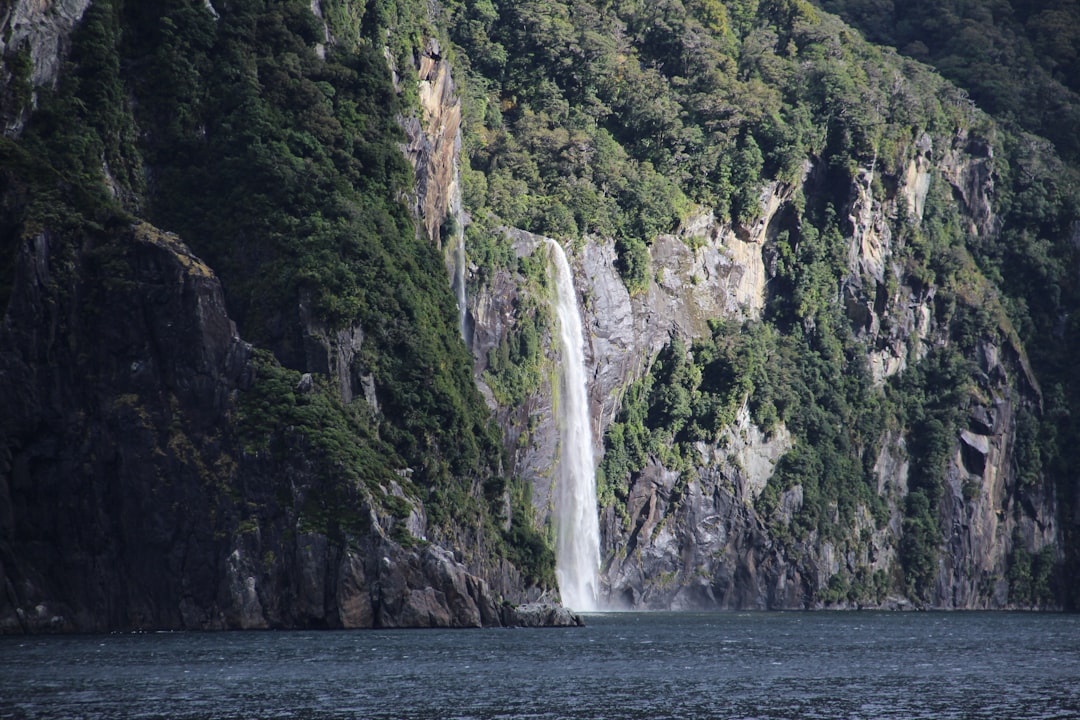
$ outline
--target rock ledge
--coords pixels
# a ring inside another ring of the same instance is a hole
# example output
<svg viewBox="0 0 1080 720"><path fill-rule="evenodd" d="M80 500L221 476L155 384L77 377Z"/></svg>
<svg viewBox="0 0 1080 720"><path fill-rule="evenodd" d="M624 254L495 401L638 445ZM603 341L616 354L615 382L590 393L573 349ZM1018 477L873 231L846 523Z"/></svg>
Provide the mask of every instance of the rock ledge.
<svg viewBox="0 0 1080 720"><path fill-rule="evenodd" d="M502 611L502 624L507 627L584 627L585 623L582 617L577 613L570 609L560 605L547 603L529 603L516 606L503 606Z"/></svg>

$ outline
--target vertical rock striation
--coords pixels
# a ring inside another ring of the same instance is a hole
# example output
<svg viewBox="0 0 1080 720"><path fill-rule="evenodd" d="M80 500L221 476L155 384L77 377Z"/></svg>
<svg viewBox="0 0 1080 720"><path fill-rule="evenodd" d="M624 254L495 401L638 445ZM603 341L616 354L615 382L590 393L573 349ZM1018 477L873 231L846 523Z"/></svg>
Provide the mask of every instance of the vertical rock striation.
<svg viewBox="0 0 1080 720"><path fill-rule="evenodd" d="M238 398L259 383L250 345L238 338L215 274L176 237L144 223L71 239L45 232L20 244L14 288L0 332L0 400L6 409L0 422L0 566L0 632L123 630L133 628L209 629L287 627L470 627L519 623L514 613L497 606L497 594L450 552L433 543L406 548L390 537L397 522L407 522L418 537L426 533L422 512L402 521L380 515L359 493L344 499L368 532L315 528L306 516L312 499L330 491L321 475L318 452L297 432L284 431L285 446L256 451L237 431Z"/></svg>
<svg viewBox="0 0 1080 720"><path fill-rule="evenodd" d="M0 57L3 61L0 71L0 84L4 88L0 95L0 117L3 123L3 135L17 137L36 104L37 88L54 86L60 72L61 64L69 49L69 36L92 0L14 0L0 9Z"/></svg>
<svg viewBox="0 0 1080 720"><path fill-rule="evenodd" d="M822 606L834 579L868 572L888 584L900 576L899 546L905 531L904 508L912 466L904 432L886 430L874 470L878 491L889 511L884 521L860 505L843 541L811 535L795 543L777 538L778 528L798 516L804 497L801 485L781 490L772 520L759 515L757 500L779 459L799 442L781 423L767 434L755 426L745 406L717 444L699 444L700 459L687 479L655 459L630 479L625 508L601 508L602 584L611 605L632 608L786 608ZM762 219L749 228L730 228L706 214L686 220L678 234L657 236L650 248L653 277L644 293L631 297L618 275L613 242L587 236L575 271L583 291L594 439L597 443L620 409L626 386L647 371L652 359L673 335L688 340L707 335L709 319L754 320L762 315L775 262L773 245L780 230L795 229L791 189L773 184L762 195ZM929 599L915 601L900 592L869 601L896 608L914 603L949 608L991 608L1011 606L1007 571L1014 551L1034 553L1058 543L1057 508L1053 493L1018 480L1015 459L1016 418L1022 408L1038 406L1040 391L1015 333L1002 323L996 333L983 339L971 360L979 367L972 395L964 401L964 422L951 439L938 522L944 533ZM920 224L934 183L946 183L976 235L993 233L993 154L988 145L961 133L952 138L915 137L903 174L879 178L882 169L871 166L858 171L849 190L847 267L839 299L855 334L865 344L872 379L880 387L950 342L947 326L941 325L937 283L914 280L903 264L904 240L893 235L899 217ZM497 408L517 471L534 482L534 502L541 513L551 511L550 480L557 435L548 383L520 408ZM514 328L515 297L526 290L514 272L500 271L476 295L474 354L482 371L486 353ZM511 229L508 233L519 256L530 254L544 239ZM802 193L821 193L822 176L807 166ZM970 301L996 307L992 293ZM962 292L989 293L984 285L975 285Z"/></svg>

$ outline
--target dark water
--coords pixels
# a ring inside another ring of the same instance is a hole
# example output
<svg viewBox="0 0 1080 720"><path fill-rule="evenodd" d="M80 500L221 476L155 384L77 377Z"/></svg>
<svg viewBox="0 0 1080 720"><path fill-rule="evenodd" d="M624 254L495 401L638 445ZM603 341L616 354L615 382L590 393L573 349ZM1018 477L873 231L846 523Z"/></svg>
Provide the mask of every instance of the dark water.
<svg viewBox="0 0 1080 720"><path fill-rule="evenodd" d="M726 614L631 614L590 616L584 629L508 630L183 633L0 639L0 718L868 718L1080 718L1080 617L1062 615L953 613L734 613Z"/></svg>

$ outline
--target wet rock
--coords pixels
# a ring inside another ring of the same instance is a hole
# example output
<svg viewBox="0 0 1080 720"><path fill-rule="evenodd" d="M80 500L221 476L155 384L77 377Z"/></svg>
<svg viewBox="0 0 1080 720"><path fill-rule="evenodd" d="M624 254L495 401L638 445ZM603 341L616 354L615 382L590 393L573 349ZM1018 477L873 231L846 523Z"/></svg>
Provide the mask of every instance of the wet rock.
<svg viewBox="0 0 1080 720"><path fill-rule="evenodd" d="M562 605L542 603L530 603L516 606L503 606L501 613L502 624L507 627L580 627L585 625L584 619L578 614Z"/></svg>
<svg viewBox="0 0 1080 720"><path fill-rule="evenodd" d="M484 581L471 574L444 549L430 544L419 552L400 551L390 547L380 563L375 593L375 625L379 627L477 627L500 624L501 617Z"/></svg>

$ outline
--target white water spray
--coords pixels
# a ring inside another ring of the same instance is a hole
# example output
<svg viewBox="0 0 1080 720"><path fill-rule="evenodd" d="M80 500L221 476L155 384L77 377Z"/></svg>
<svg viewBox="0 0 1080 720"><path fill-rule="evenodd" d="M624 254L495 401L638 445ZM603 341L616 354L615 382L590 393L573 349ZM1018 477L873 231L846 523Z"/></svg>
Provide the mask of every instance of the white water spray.
<svg viewBox="0 0 1080 720"><path fill-rule="evenodd" d="M467 314L466 281L465 226L458 160L454 158L453 175L449 207L450 216L454 219L454 250L455 254L453 283L459 314L459 330L463 339L468 343L467 328Z"/></svg>
<svg viewBox="0 0 1080 720"><path fill-rule="evenodd" d="M582 326L573 279L564 251L557 242L548 239L555 273L556 308L559 325L562 362L562 390L559 415L561 450L555 507L557 530L556 555L556 576L564 605L574 610L587 612L598 609L599 534L594 459L585 373Z"/></svg>

